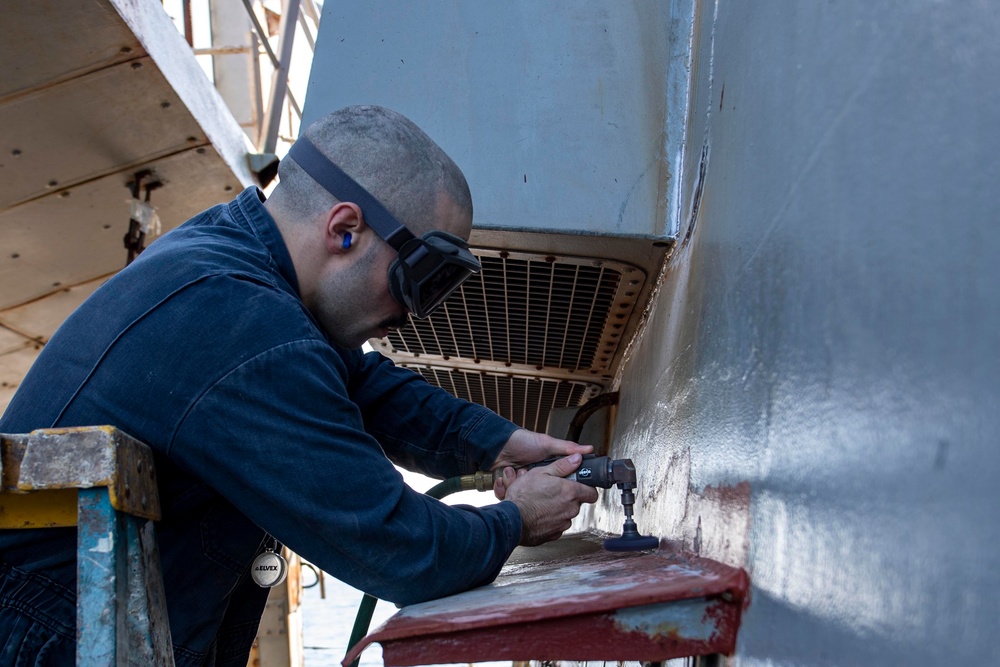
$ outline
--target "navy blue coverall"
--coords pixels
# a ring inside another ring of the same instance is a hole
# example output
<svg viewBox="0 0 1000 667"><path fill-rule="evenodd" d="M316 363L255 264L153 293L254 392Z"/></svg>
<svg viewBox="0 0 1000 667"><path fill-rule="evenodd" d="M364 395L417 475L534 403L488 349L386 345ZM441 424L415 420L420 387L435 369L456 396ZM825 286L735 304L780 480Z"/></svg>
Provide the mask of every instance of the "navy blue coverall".
<svg viewBox="0 0 1000 667"><path fill-rule="evenodd" d="M291 258L257 188L249 188L228 204L211 208L152 244L134 263L107 282L73 313L45 347L0 421L0 433L25 433L37 428L111 424L148 444L155 452L163 519L156 525L177 665L244 665L268 592L252 583L247 570L269 535L339 579L383 599L406 604L440 597L492 581L519 540L520 512L509 500L482 508L448 506L411 490L390 462L440 478L488 469L517 426L482 407L453 397L379 355L332 346L300 299ZM0 531L0 666L31 656L59 664L72 654L75 637L75 529Z"/></svg>

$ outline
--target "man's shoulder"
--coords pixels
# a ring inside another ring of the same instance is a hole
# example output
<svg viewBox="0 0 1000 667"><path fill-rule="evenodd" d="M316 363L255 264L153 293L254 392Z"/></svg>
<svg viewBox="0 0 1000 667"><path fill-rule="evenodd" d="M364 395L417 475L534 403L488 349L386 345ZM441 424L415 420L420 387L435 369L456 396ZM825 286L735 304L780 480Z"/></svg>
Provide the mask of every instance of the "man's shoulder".
<svg viewBox="0 0 1000 667"><path fill-rule="evenodd" d="M277 267L267 247L247 228L227 221L223 206L210 209L154 242L128 267L113 277L84 303L72 319L89 327L107 329L108 335L134 328L142 320L171 321L173 326L159 330L158 338L175 331L185 336L208 325L220 327L216 334L225 331L230 341L242 333L255 337L252 332L242 332L242 324L285 336L318 337L295 288Z"/></svg>
<svg viewBox="0 0 1000 667"><path fill-rule="evenodd" d="M226 224L225 218L217 214L210 215L215 209L210 210L169 232L152 244L139 258L143 262L155 261L172 265L183 264L214 272L238 270L254 270L267 272L269 254L267 248L250 231L235 224Z"/></svg>

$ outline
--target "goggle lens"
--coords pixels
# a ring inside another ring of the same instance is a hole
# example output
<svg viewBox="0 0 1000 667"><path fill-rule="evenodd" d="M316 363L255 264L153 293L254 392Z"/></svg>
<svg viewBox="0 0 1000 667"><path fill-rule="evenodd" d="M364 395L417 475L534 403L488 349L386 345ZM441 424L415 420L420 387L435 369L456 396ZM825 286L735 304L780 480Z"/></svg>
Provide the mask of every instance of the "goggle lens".
<svg viewBox="0 0 1000 667"><path fill-rule="evenodd" d="M390 290L394 297L420 319L428 317L468 278L481 270L481 266L462 238L445 232L433 231L408 241L400 250L399 255L390 268Z"/></svg>

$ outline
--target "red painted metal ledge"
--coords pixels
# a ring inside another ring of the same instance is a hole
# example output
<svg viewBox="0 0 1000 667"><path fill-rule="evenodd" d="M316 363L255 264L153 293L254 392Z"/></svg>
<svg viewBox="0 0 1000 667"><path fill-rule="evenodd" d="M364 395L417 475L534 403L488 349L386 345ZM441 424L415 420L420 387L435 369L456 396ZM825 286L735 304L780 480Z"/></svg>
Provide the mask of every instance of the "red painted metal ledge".
<svg viewBox="0 0 1000 667"><path fill-rule="evenodd" d="M732 654L749 584L745 571L709 560L671 551L664 546L652 552L613 553L603 550L600 536L579 533L539 547L517 549L494 583L468 592L404 608L361 641L343 660L346 667L372 642L380 642L386 667L507 660L627 660L654 661L715 653Z"/></svg>

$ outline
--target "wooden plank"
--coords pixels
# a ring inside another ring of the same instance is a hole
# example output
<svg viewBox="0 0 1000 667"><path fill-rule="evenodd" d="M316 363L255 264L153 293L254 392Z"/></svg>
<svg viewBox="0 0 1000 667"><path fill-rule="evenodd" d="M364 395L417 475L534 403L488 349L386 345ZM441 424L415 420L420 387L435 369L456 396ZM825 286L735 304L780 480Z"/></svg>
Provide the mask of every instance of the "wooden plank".
<svg viewBox="0 0 1000 667"><path fill-rule="evenodd" d="M12 490L17 488L17 483L19 478L21 462L27 445L28 434L0 434L0 491Z"/></svg>
<svg viewBox="0 0 1000 667"><path fill-rule="evenodd" d="M113 508L132 515L155 520L161 515L152 452L147 446L115 428L108 426L95 426L36 430L29 435L21 463L17 489L28 491L68 488L108 487Z"/></svg>

